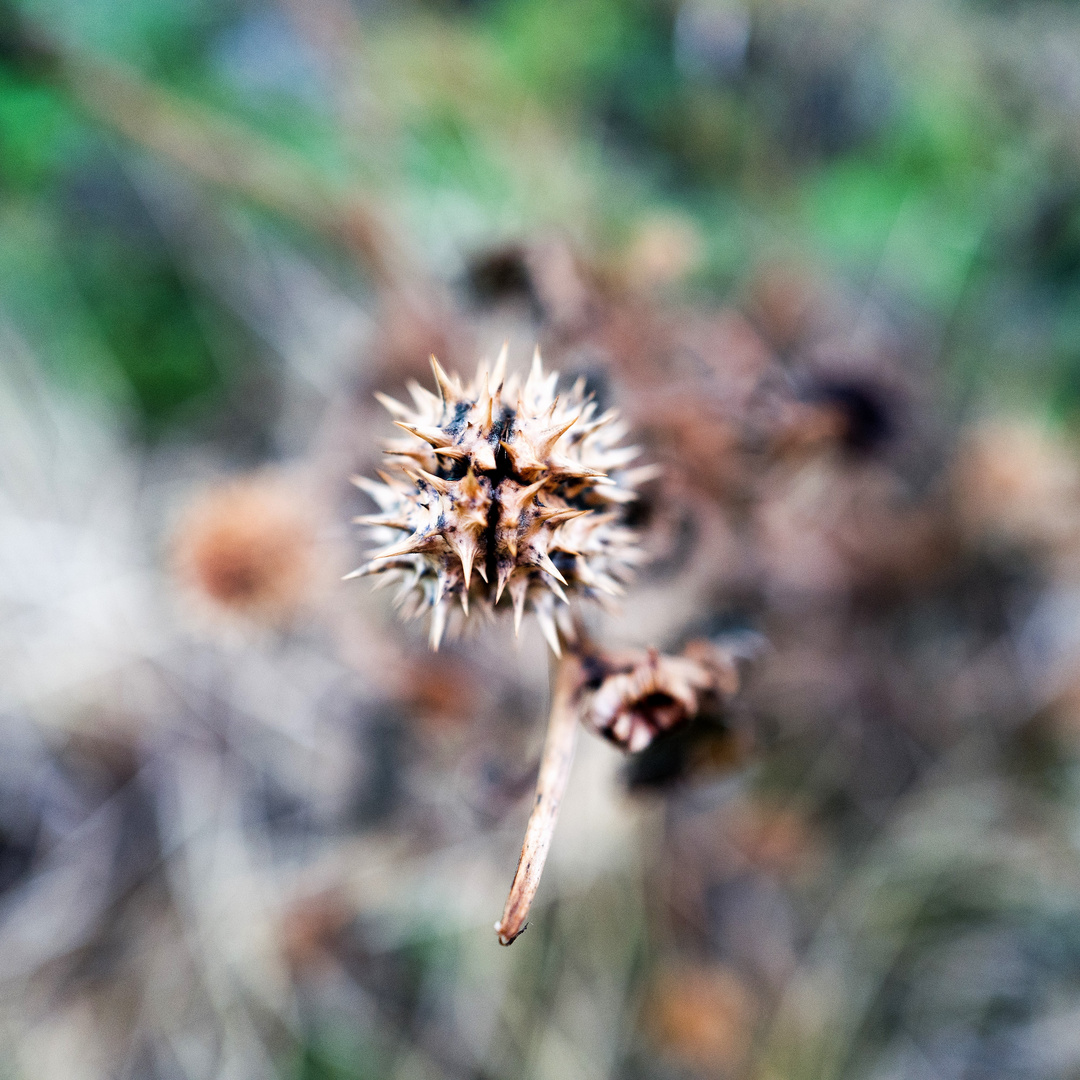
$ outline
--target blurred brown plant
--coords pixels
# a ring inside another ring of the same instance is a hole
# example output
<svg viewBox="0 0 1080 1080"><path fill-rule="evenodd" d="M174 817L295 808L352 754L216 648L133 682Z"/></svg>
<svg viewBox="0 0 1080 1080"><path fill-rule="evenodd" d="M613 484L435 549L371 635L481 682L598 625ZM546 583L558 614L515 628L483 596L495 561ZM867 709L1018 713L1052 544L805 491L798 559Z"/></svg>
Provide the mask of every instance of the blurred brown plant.
<svg viewBox="0 0 1080 1080"><path fill-rule="evenodd" d="M173 563L179 579L201 606L221 614L267 625L280 625L292 619L307 599L314 580L314 525L297 490L278 477L259 475L230 480L206 492L189 507L176 528L173 540Z"/></svg>
<svg viewBox="0 0 1080 1080"><path fill-rule="evenodd" d="M664 971L656 978L647 1001L646 1026L665 1055L708 1076L728 1076L739 1071L746 1061L753 1039L757 1008L755 996L742 978L734 970L719 964L695 964L686 962Z"/></svg>
<svg viewBox="0 0 1080 1080"><path fill-rule="evenodd" d="M1008 546L1026 546L1045 554L1060 553L1080 542L1080 455L1068 439L1034 420L987 420L971 428L962 439L951 477L960 523L972 541Z"/></svg>
<svg viewBox="0 0 1080 1080"><path fill-rule="evenodd" d="M738 690L738 674L733 657L705 641L698 640L690 643L682 656L665 656L653 647L643 651L588 657L587 665L596 688L584 701L581 718L587 727L632 753L643 750L656 738L688 722L698 713L704 698L730 697Z"/></svg>

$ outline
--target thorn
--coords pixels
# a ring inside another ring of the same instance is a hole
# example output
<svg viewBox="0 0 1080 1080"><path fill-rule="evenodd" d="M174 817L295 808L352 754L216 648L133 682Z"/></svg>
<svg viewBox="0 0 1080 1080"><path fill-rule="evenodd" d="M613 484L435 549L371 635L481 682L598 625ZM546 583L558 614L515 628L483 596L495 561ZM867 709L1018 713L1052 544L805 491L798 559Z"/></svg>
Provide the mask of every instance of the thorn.
<svg viewBox="0 0 1080 1080"><path fill-rule="evenodd" d="M373 591L378 591L396 585L400 586L395 594L392 601L395 607L399 606L412 591L415 585L415 579L400 567L396 567L397 573L392 572L376 575L373 584Z"/></svg>
<svg viewBox="0 0 1080 1080"><path fill-rule="evenodd" d="M406 577L401 582L400 587L394 596L392 602L396 608L403 606L408 598L414 595L413 591L416 585L416 579ZM375 589L381 587L376 583Z"/></svg>
<svg viewBox="0 0 1080 1080"><path fill-rule="evenodd" d="M378 592L400 583L400 579L388 574L383 574L375 577L372 587L372 592ZM396 595L394 600L395 606L399 601Z"/></svg>
<svg viewBox="0 0 1080 1080"><path fill-rule="evenodd" d="M381 551L371 556L371 562L416 553L420 550L424 543L424 537L413 534L390 548Z"/></svg>
<svg viewBox="0 0 1080 1080"><path fill-rule="evenodd" d="M587 509L559 508L543 508L540 512L540 517L542 521L554 525L563 523L592 513L592 510Z"/></svg>
<svg viewBox="0 0 1080 1080"><path fill-rule="evenodd" d="M608 410L600 416L588 422L585 427L585 434L591 434L615 420L619 414L617 409L612 408Z"/></svg>
<svg viewBox="0 0 1080 1080"><path fill-rule="evenodd" d="M590 479L597 485L602 486L615 484L604 471L588 467L582 463L573 461L561 455L548 460L547 466L554 476L578 479Z"/></svg>
<svg viewBox="0 0 1080 1080"><path fill-rule="evenodd" d="M563 585L567 585L566 580L552 561L546 552L536 552L536 565L550 576Z"/></svg>
<svg viewBox="0 0 1080 1080"><path fill-rule="evenodd" d="M470 541L462 539L457 539L451 542L455 551L461 561L466 592L470 586L471 574L477 547Z"/></svg>
<svg viewBox="0 0 1080 1080"><path fill-rule="evenodd" d="M554 579L549 577L545 582L550 590L565 604L569 604L568 597L560 584Z"/></svg>
<svg viewBox="0 0 1080 1080"><path fill-rule="evenodd" d="M449 377L438 361L434 354L430 354L430 362L440 395L444 404L450 402L456 395L453 385Z"/></svg>
<svg viewBox="0 0 1080 1080"><path fill-rule="evenodd" d="M518 538L516 534L512 533L505 538L505 546L512 559L516 559L518 550Z"/></svg>
<svg viewBox="0 0 1080 1080"><path fill-rule="evenodd" d="M377 499L376 491L380 495L386 495L385 490L369 478L364 476L354 475L349 478L350 483ZM388 479L383 475L384 480Z"/></svg>
<svg viewBox="0 0 1080 1080"><path fill-rule="evenodd" d="M384 514L374 514L357 516L352 519L353 524L368 526L383 526L402 530L408 532L412 532L413 528L405 519Z"/></svg>
<svg viewBox="0 0 1080 1080"><path fill-rule="evenodd" d="M628 470L621 475L621 482L628 487L633 488L659 477L663 475L663 466L658 464L650 464Z"/></svg>
<svg viewBox="0 0 1080 1080"><path fill-rule="evenodd" d="M432 474L421 468L416 470L421 478L432 487L441 494L448 494L452 489L452 482Z"/></svg>
<svg viewBox="0 0 1080 1080"><path fill-rule="evenodd" d="M458 446L448 446L444 447L437 447L432 450L437 455L457 459L468 457L468 451Z"/></svg>
<svg viewBox="0 0 1080 1080"><path fill-rule="evenodd" d="M482 390L477 403L480 413L480 424L482 434L486 437L491 430L493 421L493 398L490 391L488 372L485 370L483 374Z"/></svg>
<svg viewBox="0 0 1080 1080"><path fill-rule="evenodd" d="M491 445L485 442L481 442L473 449L473 460L477 468L483 471L493 471L496 467L495 455Z"/></svg>
<svg viewBox="0 0 1080 1080"><path fill-rule="evenodd" d="M641 448L636 446L610 448L603 454L604 466L609 472L627 466L641 454Z"/></svg>
<svg viewBox="0 0 1080 1080"><path fill-rule="evenodd" d="M481 494L482 489L477 478L475 473L470 465L465 475L459 483L458 489L461 496L467 499L472 499Z"/></svg>
<svg viewBox="0 0 1080 1080"><path fill-rule="evenodd" d="M380 484L365 477L355 476L351 477L351 482L370 497L383 512L396 511L401 501L401 488L393 484L385 474L378 473L385 483Z"/></svg>
<svg viewBox="0 0 1080 1080"><path fill-rule="evenodd" d="M498 604L508 581L516 567L511 563L499 565L498 576L495 604Z"/></svg>
<svg viewBox="0 0 1080 1080"><path fill-rule="evenodd" d="M488 582L486 567L482 561L481 563L476 566L477 572L485 583L486 585Z"/></svg>
<svg viewBox="0 0 1080 1080"><path fill-rule="evenodd" d="M417 407L422 413L426 413L438 411L442 404L441 400L437 395L432 393L413 379L408 382L406 386Z"/></svg>
<svg viewBox="0 0 1080 1080"><path fill-rule="evenodd" d="M448 436L438 427L422 427L404 421L394 420L395 425L425 441L434 447L444 447L452 444L452 439Z"/></svg>
<svg viewBox="0 0 1080 1080"><path fill-rule="evenodd" d="M597 574L592 586L609 596L618 597L625 595L625 589L617 582L608 575L602 573Z"/></svg>
<svg viewBox="0 0 1080 1080"><path fill-rule="evenodd" d="M597 496L610 502L623 504L635 501L639 497L637 492L632 489L622 488L597 482L597 488L596 492Z"/></svg>
<svg viewBox="0 0 1080 1080"><path fill-rule="evenodd" d="M355 579L372 574L379 568L375 567L370 562L345 575L340 580L346 581Z"/></svg>
<svg viewBox="0 0 1080 1080"><path fill-rule="evenodd" d="M528 399L531 404L540 392L543 374L539 345L535 346L530 371L523 388L522 397Z"/></svg>
<svg viewBox="0 0 1080 1080"><path fill-rule="evenodd" d="M437 652L445 630L447 613L445 605L440 602L433 607L431 619L430 636L430 646L433 652Z"/></svg>
<svg viewBox="0 0 1080 1080"><path fill-rule="evenodd" d="M538 448L541 454L546 455L550 453L558 441L577 421L576 415L564 424L547 430L543 435Z"/></svg>
<svg viewBox="0 0 1080 1080"><path fill-rule="evenodd" d="M587 561L583 559L577 562L576 569L576 575L583 585L587 587L596 587L596 575L588 565Z"/></svg>
<svg viewBox="0 0 1080 1080"><path fill-rule="evenodd" d="M500 445L508 454L515 471L520 473L543 468L545 464L524 446L516 446L504 440L500 440Z"/></svg>
<svg viewBox="0 0 1080 1080"><path fill-rule="evenodd" d="M428 461L429 455L434 452L430 447L426 449L396 449L391 447L387 447L382 450L382 454L393 457L407 458L417 462L424 462Z"/></svg>
<svg viewBox="0 0 1080 1080"><path fill-rule="evenodd" d="M523 505L528 501L535 498L536 494L542 489L547 482L547 477L544 477L539 480L523 488L517 495Z"/></svg>
<svg viewBox="0 0 1080 1080"><path fill-rule="evenodd" d="M480 386L484 377L488 372L488 365L485 357L481 357L477 364L476 370L473 381L473 386Z"/></svg>
<svg viewBox="0 0 1080 1080"><path fill-rule="evenodd" d="M469 613L469 604L468 587L460 594L460 599L464 614L467 617Z"/></svg>
<svg viewBox="0 0 1080 1080"><path fill-rule="evenodd" d="M496 391L500 390L505 379L508 354L508 341L504 340L493 370L492 377L492 383Z"/></svg>
<svg viewBox="0 0 1080 1080"><path fill-rule="evenodd" d="M546 610L537 610L536 615L542 634L556 656L561 658L561 648L557 628L550 612Z"/></svg>
<svg viewBox="0 0 1080 1080"><path fill-rule="evenodd" d="M407 406L386 394L381 392L375 392L374 397L393 415L402 417L410 415L411 411Z"/></svg>
<svg viewBox="0 0 1080 1080"><path fill-rule="evenodd" d="M528 587L528 579L526 575L519 575L509 586L514 606L514 629L515 637L519 636L520 629Z"/></svg>

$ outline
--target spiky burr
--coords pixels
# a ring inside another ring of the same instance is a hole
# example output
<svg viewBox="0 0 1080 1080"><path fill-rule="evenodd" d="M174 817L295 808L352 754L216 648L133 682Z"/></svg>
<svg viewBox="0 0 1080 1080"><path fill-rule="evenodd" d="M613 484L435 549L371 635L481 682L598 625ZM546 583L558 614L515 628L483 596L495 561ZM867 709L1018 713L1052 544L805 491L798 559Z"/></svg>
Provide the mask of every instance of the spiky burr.
<svg viewBox="0 0 1080 1080"><path fill-rule="evenodd" d="M466 618L471 610L513 606L515 634L526 611L532 611L554 653L561 653L556 605L568 603L571 596L604 601L619 595L642 554L634 533L622 524L624 506L636 498L635 488L652 470L628 468L639 448L618 445L627 431L612 409L600 415L581 378L562 397L556 394L558 373L545 373L538 348L526 380L506 376L507 349L505 345L491 373L483 361L467 386L431 358L438 394L411 382L412 407L384 395L378 397L409 437L386 442L392 470L379 473L381 483L360 476L353 481L373 498L382 512L359 519L379 546L351 577L378 573L387 585L398 584L397 603L411 616L430 614L430 642L437 649L457 604Z"/></svg>

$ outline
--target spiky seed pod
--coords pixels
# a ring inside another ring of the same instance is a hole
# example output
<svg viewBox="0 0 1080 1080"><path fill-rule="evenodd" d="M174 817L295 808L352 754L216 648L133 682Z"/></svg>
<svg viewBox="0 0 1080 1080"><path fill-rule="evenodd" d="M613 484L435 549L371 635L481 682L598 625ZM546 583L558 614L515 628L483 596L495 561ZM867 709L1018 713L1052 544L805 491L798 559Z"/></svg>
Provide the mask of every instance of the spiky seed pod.
<svg viewBox="0 0 1080 1080"><path fill-rule="evenodd" d="M506 377L505 345L491 373L482 361L470 385L448 375L432 356L437 395L411 382L412 407L380 394L380 399L409 437L386 442L391 470L380 474L381 482L355 477L354 482L374 499L382 513L359 518L379 546L351 577L378 573L388 585L398 584L397 602L413 617L431 613L430 642L436 650L456 604L466 617L471 610L513 607L516 634L525 611L533 611L552 650L560 652L555 606L574 596L604 601L621 594L633 567L643 557L634 533L622 524L623 510L651 469L628 469L639 449L617 445L626 433L613 410L599 416L581 378L565 395L556 396L557 372L544 373L538 349L526 381Z"/></svg>

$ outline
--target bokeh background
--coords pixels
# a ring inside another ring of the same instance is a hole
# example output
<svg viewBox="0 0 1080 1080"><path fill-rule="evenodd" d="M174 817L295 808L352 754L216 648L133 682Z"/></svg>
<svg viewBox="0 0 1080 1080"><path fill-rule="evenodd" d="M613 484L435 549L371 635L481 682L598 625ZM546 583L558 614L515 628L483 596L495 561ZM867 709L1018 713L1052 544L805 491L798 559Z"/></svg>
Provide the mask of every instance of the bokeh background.
<svg viewBox="0 0 1080 1080"><path fill-rule="evenodd" d="M1080 1077L1080 7L1058 0L3 0L0 24L0 1070L3 1080L681 1080L687 1078L967 1080ZM599 641L674 650L703 637L740 658L741 690L726 709L631 757L586 734L529 931L507 950L493 936L530 804L548 695L548 658L537 628L487 624L435 654L366 581L341 583L365 549L350 518L372 510L347 477L376 469L390 421L372 396L427 377L428 353L467 373L505 339L519 368L539 341L549 362L625 413L647 460L664 466L631 513L652 558L618 614L589 616Z"/></svg>

